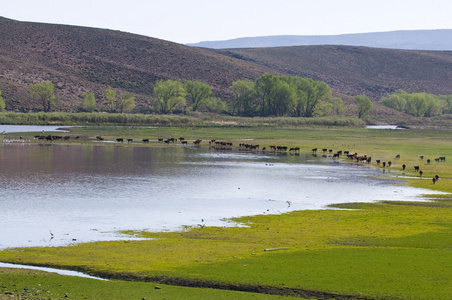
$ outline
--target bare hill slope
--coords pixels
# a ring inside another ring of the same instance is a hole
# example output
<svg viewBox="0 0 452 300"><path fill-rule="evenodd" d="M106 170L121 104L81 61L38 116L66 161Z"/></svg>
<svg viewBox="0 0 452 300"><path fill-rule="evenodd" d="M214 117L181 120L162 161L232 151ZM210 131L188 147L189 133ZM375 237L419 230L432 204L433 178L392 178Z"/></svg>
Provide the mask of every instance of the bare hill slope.
<svg viewBox="0 0 452 300"><path fill-rule="evenodd" d="M379 99L384 95L391 93L398 89L402 89L411 92L424 92L438 94L452 94L452 51L422 51L373 48L349 46L331 46L305 46L216 50L214 51L233 57L259 64L293 75L312 78L326 82L335 90L347 95L356 95L363 94L375 101Z"/></svg>
<svg viewBox="0 0 452 300"><path fill-rule="evenodd" d="M34 108L40 109L39 105L28 98L29 87L34 83L46 80L52 81L56 87L57 105L59 109L73 109L82 99L84 92L94 91L99 101L103 92L108 87L123 93L127 92L136 94L138 105L144 106L156 81L170 79L183 81L188 80L199 80L207 83L213 88L215 95L227 99L232 96L228 88L233 81L240 79L254 79L265 73L280 73L265 67L201 49L147 37L116 31L83 27L14 21L0 17L0 88L2 95L7 101L7 108L27 111Z"/></svg>
<svg viewBox="0 0 452 300"><path fill-rule="evenodd" d="M7 109L20 111L41 110L40 104L29 97L29 87L34 83L49 80L56 86L57 109L71 111L82 101L84 92L93 91L100 104L105 88L112 88L121 93L132 93L136 96L138 108L146 108L155 83L159 80L199 80L208 84L214 89L214 95L228 101L233 98L229 87L237 79L255 79L265 73L280 75L287 74L311 78L327 82L337 96L348 95L346 102L352 104L352 96L363 94L375 101L385 94L401 89L411 92L425 92L439 94L452 94L452 52L442 51L416 51L383 49L348 46L308 46L244 49L214 50L203 49L118 31L84 27L15 21L0 17L0 89L7 103Z"/></svg>

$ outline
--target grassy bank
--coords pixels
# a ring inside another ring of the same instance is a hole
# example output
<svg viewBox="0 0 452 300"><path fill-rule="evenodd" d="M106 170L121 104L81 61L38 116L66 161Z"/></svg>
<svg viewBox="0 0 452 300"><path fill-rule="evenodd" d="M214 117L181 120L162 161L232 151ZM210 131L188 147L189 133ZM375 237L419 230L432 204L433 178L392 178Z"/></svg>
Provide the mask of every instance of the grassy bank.
<svg viewBox="0 0 452 300"><path fill-rule="evenodd" d="M361 120L354 117L339 117L335 116L312 118L302 118L280 117L276 118L268 117L260 118L258 117L254 118L236 117L206 113L202 114L194 113L188 116L170 115L163 115L104 113L66 113L58 112L46 113L42 112L38 113L8 113L4 112L0 114L0 124L21 125L21 124L34 125L111 125L134 126L169 126L171 127L196 126L276 126L280 127L307 126L319 125L326 126L345 126L362 127L366 124Z"/></svg>
<svg viewBox="0 0 452 300"><path fill-rule="evenodd" d="M50 273L28 270L0 268L0 299L26 299L30 300L47 299L87 299L96 300L113 299L117 300L144 299L152 299L156 300L165 299L189 299L187 300L217 299L221 300L238 299L274 300L283 299L287 299L287 297L232 291L225 291L210 289L181 287L158 284L124 281L101 281L93 279L80 278L68 276L62 276Z"/></svg>
<svg viewBox="0 0 452 300"><path fill-rule="evenodd" d="M132 232L154 240L138 241L97 242L66 247L8 249L0 252L0 261L50 266L79 270L103 277L191 286L196 286L253 291L318 298L379 299L449 299L452 292L452 234L452 201L450 195L434 196L430 202L392 202L337 205L328 210L302 211L278 215L263 215L238 218L232 220L246 227L222 228L218 227L186 228L179 232ZM300 146L302 152L311 152L311 148L318 148L318 155L322 155L321 149L346 150L373 157L370 167L384 169L386 173L411 177L410 185L452 193L451 177L452 140L450 131L416 130L372 130L352 128L305 127L289 128L250 127L221 127L173 128L93 127L75 128L71 134L81 134L83 143L91 143L98 134L112 140L118 137L138 139L132 146L149 147L178 147L178 144L163 145L156 142L145 144L139 142L141 138L176 137L184 136L187 140L203 139L205 148L209 139L228 140L253 138L252 143L264 146L277 145ZM391 167L375 164L377 159L392 163ZM435 162L434 157L447 156L445 162ZM440 178L434 185L430 178L438 173ZM422 178L413 166L420 166L424 173ZM190 289L183 293L191 295L197 292ZM343 157L343 162L358 163ZM218 291L223 296L230 291ZM175 299L187 299L179 294ZM402 171L403 163L408 167Z"/></svg>
<svg viewBox="0 0 452 300"><path fill-rule="evenodd" d="M280 294L296 294L324 299L332 295L372 298L435 299L450 299L452 277L450 248L452 244L452 203L448 198L440 201L420 204L413 203L351 204L337 206L348 210L301 211L275 216L256 216L239 218L234 220L248 227L228 228L213 227L193 228L181 232L141 233L144 237L154 238L158 240L87 243L68 247L11 249L0 252L0 260L22 263L52 266L74 269L109 278L156 282L181 285L253 290L263 287L275 287Z"/></svg>

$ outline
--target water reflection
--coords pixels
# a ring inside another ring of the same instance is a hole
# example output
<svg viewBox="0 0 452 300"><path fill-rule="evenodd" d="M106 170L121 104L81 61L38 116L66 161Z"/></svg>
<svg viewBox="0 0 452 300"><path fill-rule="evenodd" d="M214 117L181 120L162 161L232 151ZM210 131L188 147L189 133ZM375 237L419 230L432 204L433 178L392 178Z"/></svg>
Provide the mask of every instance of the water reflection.
<svg viewBox="0 0 452 300"><path fill-rule="evenodd" d="M204 221L206 225L223 225L220 219L235 216L268 213L280 213L288 210L317 209L331 203L355 201L392 200L409 200L425 191L407 187L391 185L391 180L373 177L369 175L383 175L380 171L359 165L337 163L328 158L314 158L310 155L270 155L234 152L212 152L207 148L179 147L157 148L123 145L59 145L43 146L35 144L11 145L0 146L0 205L3 215L0 221L0 247L46 245L59 245L74 242L120 238L113 232L122 229L145 229L154 230L175 229L182 225L195 225Z"/></svg>

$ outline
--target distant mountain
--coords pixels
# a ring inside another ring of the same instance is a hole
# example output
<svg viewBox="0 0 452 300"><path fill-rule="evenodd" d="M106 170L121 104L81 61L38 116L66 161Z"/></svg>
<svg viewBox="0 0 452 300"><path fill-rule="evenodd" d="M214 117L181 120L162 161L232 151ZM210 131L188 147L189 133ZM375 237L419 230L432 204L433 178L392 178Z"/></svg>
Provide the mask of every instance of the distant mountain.
<svg viewBox="0 0 452 300"><path fill-rule="evenodd" d="M383 32L335 35L320 35L316 36L298 35L285 35L273 36L249 37L220 41L208 41L186 44L191 46L215 49L248 48L275 47L289 46L330 45L338 45L361 46L379 48L422 50L452 50L452 30L448 29L440 30L414 30Z"/></svg>

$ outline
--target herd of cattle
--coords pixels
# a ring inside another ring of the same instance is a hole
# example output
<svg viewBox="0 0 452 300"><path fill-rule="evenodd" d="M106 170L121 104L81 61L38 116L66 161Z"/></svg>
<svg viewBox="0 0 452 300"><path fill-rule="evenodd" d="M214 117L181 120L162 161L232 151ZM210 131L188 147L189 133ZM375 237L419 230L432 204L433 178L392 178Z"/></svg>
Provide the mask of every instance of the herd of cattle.
<svg viewBox="0 0 452 300"><path fill-rule="evenodd" d="M271 152L279 154L288 154L299 155L300 151L300 147L292 147L272 145L268 147L261 147L257 144L239 143L238 146L239 151L261 151L265 153ZM363 162L370 164L373 158L366 155L358 155L358 153L352 153L349 151L338 150L334 154L332 149L322 148L322 157L330 157L333 159L338 159L345 156L350 160L359 163ZM232 142L222 141L218 141L213 139L208 141L209 148L217 150L232 150L234 145ZM185 138L181 137L179 139L175 138L168 138L166 139L160 138L156 141L168 144L177 142L178 140L183 145L189 144ZM378 159L375 160L376 164L385 168L389 168L393 165L391 161L382 161ZM423 172L420 168L420 166L414 166L414 171L418 172L421 178L423 176ZM435 162L445 162L446 157L433 158ZM313 156L317 157L318 148L313 148L311 151ZM193 145L200 145L202 141L201 138L193 141ZM432 179L433 185L439 180L439 176L435 175ZM149 142L149 138L140 140L145 143ZM115 140L118 142L124 142L124 139L120 138ZM402 170L406 170L407 165L403 164L402 166ZM399 160L400 156L399 154L395 156L395 160ZM426 159L427 164L431 164L431 159ZM424 156L420 156L420 160L424 161ZM127 139L127 142L132 142L132 139Z"/></svg>
<svg viewBox="0 0 452 300"><path fill-rule="evenodd" d="M300 151L300 147L292 147L272 145L268 147L261 147L257 144L239 143L237 148L241 151L254 151L271 152L279 154L290 154L299 155ZM373 158L366 155L360 155L346 151L339 150L334 153L332 149L322 148L322 157L330 157L333 159L338 159L342 157L347 157L347 159L360 163L362 162L370 164ZM208 141L209 148L217 150L232 150L234 145L232 142L226 141L218 141L213 139ZM78 140L80 136L39 135L34 137L35 139L48 141L68 140L73 139ZM168 144L178 142L182 145L186 145L190 142L183 137L177 138L158 138L156 142ZM384 168L391 167L392 163L391 161L382 161L379 159L375 161L377 165L380 165ZM117 138L115 142L120 143L126 142L129 143L138 141L136 139L128 138ZM414 166L414 171L419 173L422 178L424 172L421 170L419 165ZM446 161L446 157L439 157L433 159L437 163ZM429 166L432 162L431 158L424 160L424 156L420 156L419 159L426 162ZM198 146L202 143L201 139L192 140L193 145ZM311 151L313 156L317 157L318 148L313 148ZM145 138L138 140L144 143L149 143L152 139ZM433 185L439 180L439 176L435 175L432 179ZM103 136L98 136L95 138L99 141L104 141ZM399 160L401 155L396 155L394 160ZM402 170L406 170L407 165L403 164L402 166ZM19 140L24 140L21 136Z"/></svg>

